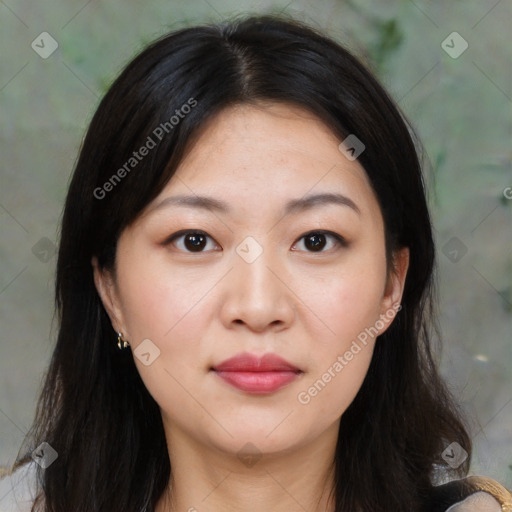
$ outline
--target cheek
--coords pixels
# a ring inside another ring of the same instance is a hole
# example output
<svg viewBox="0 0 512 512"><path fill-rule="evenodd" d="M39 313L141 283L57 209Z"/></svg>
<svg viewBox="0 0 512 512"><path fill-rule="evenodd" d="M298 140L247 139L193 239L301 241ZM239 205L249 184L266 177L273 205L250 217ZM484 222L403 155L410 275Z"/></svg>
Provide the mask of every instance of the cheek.
<svg viewBox="0 0 512 512"><path fill-rule="evenodd" d="M198 273L191 268L178 272L170 267L161 256L147 253L144 257L126 259L119 267L120 273L125 270L124 279L119 281L124 313L135 364L148 391L162 408L179 416L189 414L191 405L190 397L182 386L188 387L192 373L203 370L204 361L197 358L201 353L201 342L209 322L207 292L216 282L213 278L204 276L199 280ZM147 366L137 356L137 348L142 341L147 339L151 340L160 352L157 358Z"/></svg>
<svg viewBox="0 0 512 512"><path fill-rule="evenodd" d="M319 326L310 329L310 336L315 342L310 347L311 358L308 377L301 388L302 395L298 395L298 402L304 406L311 404L315 411L333 420L340 416L354 399L366 375L370 364L377 335L377 331L386 276L385 257L378 252L368 252L347 260L345 265L328 279L323 280L307 295L309 304L314 304L310 325Z"/></svg>
<svg viewBox="0 0 512 512"><path fill-rule="evenodd" d="M187 395L182 386L189 387L191 376L208 371L204 345L205 334L213 322L213 316L216 310L213 298L219 277L215 272L201 272L192 265L178 269L174 266L170 265L164 251L138 251L137 256L128 257L120 262L119 273L124 279L119 279L119 287L122 298L123 310L135 363L148 390L159 404L169 410L180 411L189 406ZM147 339L154 343L160 352L157 359L148 366L144 365L137 357L139 344Z"/></svg>
<svg viewBox="0 0 512 512"><path fill-rule="evenodd" d="M331 328L335 334L315 338L315 343L310 348L310 357L307 377L304 381L297 396L297 401L302 407L311 408L316 417L322 416L324 423L328 423L336 420L344 413L357 394L363 382L368 370L376 341L374 327L376 319L375 307L371 307L366 302L356 303L349 294L334 307L329 321Z"/></svg>
<svg viewBox="0 0 512 512"><path fill-rule="evenodd" d="M123 311L128 330L135 344L146 338L150 338L158 344L168 344L176 339L176 333L184 331L182 326L186 324L188 329L193 328L196 322L191 321L195 316L202 299L209 288L213 287L214 281L202 273L200 278L196 268L182 268L178 271L169 264L163 251L153 249L133 255L129 255L119 264L121 277L119 284Z"/></svg>
<svg viewBox="0 0 512 512"><path fill-rule="evenodd" d="M317 339L324 340L324 344L327 351L335 349L341 350L367 328L374 326L380 315L386 279L386 264L384 256L377 252L358 252L348 259L334 272L327 275L313 286L309 281L310 290L304 289L303 293L316 316L322 320L324 325L322 337L317 335Z"/></svg>
<svg viewBox="0 0 512 512"><path fill-rule="evenodd" d="M371 341L364 345L357 342L353 345L351 344L346 351L333 355L317 374L313 375L304 384L296 398L305 413L310 407L316 417L322 417L323 423L330 423L336 420L345 412L356 396L366 376L373 352L375 342Z"/></svg>

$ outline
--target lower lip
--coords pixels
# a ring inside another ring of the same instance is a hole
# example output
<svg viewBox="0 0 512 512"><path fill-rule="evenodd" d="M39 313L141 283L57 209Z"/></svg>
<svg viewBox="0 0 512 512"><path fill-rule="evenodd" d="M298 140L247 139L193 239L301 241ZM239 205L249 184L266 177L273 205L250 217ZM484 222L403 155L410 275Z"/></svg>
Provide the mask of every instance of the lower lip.
<svg viewBox="0 0 512 512"><path fill-rule="evenodd" d="M243 391L261 394L274 392L291 382L299 376L299 373L291 371L248 372L219 371L214 372L227 383Z"/></svg>

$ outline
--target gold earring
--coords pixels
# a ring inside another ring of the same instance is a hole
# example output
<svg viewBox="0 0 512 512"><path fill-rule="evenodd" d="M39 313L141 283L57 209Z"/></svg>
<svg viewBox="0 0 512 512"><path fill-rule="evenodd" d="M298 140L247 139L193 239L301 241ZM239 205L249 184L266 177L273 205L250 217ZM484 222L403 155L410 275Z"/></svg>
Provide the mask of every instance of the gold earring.
<svg viewBox="0 0 512 512"><path fill-rule="evenodd" d="M122 337L122 333L120 332L118 332L118 340L117 344L119 349L121 350L125 349L129 346L129 342L127 340L123 340Z"/></svg>

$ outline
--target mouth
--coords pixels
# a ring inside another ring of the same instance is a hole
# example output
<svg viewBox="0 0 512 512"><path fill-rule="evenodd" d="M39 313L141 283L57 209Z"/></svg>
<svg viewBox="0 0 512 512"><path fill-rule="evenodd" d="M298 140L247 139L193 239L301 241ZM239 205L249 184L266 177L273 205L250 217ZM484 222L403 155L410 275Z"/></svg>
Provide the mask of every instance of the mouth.
<svg viewBox="0 0 512 512"><path fill-rule="evenodd" d="M246 353L237 355L209 369L228 384L240 390L255 394L267 394L272 393L282 388L296 379L303 373L299 368L280 357L274 354L266 354L262 357Z"/></svg>

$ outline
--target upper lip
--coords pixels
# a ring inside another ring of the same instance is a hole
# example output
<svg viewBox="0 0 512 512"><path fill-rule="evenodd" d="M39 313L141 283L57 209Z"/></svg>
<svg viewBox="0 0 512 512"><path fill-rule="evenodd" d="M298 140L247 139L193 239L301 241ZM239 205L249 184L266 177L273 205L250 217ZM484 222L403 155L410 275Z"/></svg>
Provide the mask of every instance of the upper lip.
<svg viewBox="0 0 512 512"><path fill-rule="evenodd" d="M264 354L263 356L259 356L244 352L228 359L217 365L211 368L216 371L253 372L286 371L300 372L301 370L278 355L271 353Z"/></svg>

